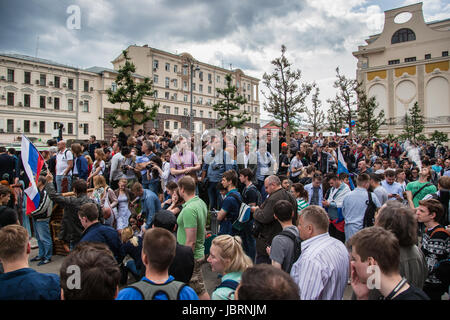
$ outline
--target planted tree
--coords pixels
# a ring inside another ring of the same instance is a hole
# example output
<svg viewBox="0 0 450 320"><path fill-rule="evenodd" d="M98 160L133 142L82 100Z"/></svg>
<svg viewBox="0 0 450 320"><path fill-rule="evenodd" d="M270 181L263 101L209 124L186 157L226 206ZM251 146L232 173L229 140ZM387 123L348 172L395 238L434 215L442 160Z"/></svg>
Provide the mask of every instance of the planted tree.
<svg viewBox="0 0 450 320"><path fill-rule="evenodd" d="M443 145L443 144L448 142L448 135L442 132L435 130L431 136L431 138L430 140L434 142L436 146Z"/></svg>
<svg viewBox="0 0 450 320"><path fill-rule="evenodd" d="M325 127L325 117L324 113L322 109L322 103L319 99L319 95L320 89L316 86L314 84L315 90L315 92L312 97L312 106L310 111L308 108L306 109L307 121L308 126L312 129L314 137L316 137L316 133L321 130Z"/></svg>
<svg viewBox="0 0 450 320"><path fill-rule="evenodd" d="M270 74L264 73L263 78L263 83L268 91L267 95L263 90L262 93L266 100L263 104L264 109L275 116L281 123L281 131L286 133L286 139L289 146L290 140L290 132L293 130L292 125L296 119L298 120L305 111L305 101L312 89L312 85L301 82L301 73L300 69L292 70L292 65L285 56L286 48L283 44L281 50L281 57L273 59L271 63L274 67L274 71ZM283 124L288 122L288 126L284 129Z"/></svg>
<svg viewBox="0 0 450 320"><path fill-rule="evenodd" d="M126 128L130 127L133 132L136 125L140 125L150 120L154 120L160 103L147 105L144 100L145 97L153 97L155 94L152 81L148 77L144 78L142 82L137 82L133 76L136 70L135 66L131 61L125 49L123 53L125 60L125 64L118 70L118 74L115 81L117 85L117 89L113 91L112 89L105 90L108 96L108 101L113 104L122 103L126 104L128 108L114 108L112 112L105 117L106 121L111 124L113 128Z"/></svg>
<svg viewBox="0 0 450 320"><path fill-rule="evenodd" d="M378 137L378 131L381 126L385 123L385 117L384 110L381 110L377 115L376 111L379 105L376 100L374 96L369 98L366 93L364 89L357 89L358 96L358 100L357 121L356 126L358 133L367 138L371 139L374 137Z"/></svg>
<svg viewBox="0 0 450 320"><path fill-rule="evenodd" d="M213 109L218 112L216 123L219 124L223 123L223 125L218 127L221 130L235 128L242 128L245 123L250 121L251 119L248 114L245 110L241 112L239 111L242 105L246 105L247 101L244 96L240 95L238 91L237 87L232 84L232 78L231 74L227 74L225 77L227 83L227 87L223 89L217 88L216 90L219 95L219 99L215 105L213 105Z"/></svg>
<svg viewBox="0 0 450 320"><path fill-rule="evenodd" d="M328 129L333 132L334 132L336 136L340 131L343 126L343 120L342 116L343 110L342 106L341 106L339 97L336 96L334 99L328 99L327 102L328 102L330 107L329 108L327 116L328 125Z"/></svg>
<svg viewBox="0 0 450 320"><path fill-rule="evenodd" d="M415 102L414 106L409 109L405 115L404 120L405 124L401 136L403 139L407 139L416 143L420 135L423 131L424 127L424 120L417 102Z"/></svg>

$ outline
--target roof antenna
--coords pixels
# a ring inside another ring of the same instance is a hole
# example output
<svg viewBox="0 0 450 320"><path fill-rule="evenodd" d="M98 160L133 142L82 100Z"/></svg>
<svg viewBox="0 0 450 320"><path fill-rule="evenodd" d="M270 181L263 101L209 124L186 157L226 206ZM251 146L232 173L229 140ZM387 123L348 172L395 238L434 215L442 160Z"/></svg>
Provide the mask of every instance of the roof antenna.
<svg viewBox="0 0 450 320"><path fill-rule="evenodd" d="M39 41L39 36L37 36L36 48L35 57L36 59L38 55Z"/></svg>

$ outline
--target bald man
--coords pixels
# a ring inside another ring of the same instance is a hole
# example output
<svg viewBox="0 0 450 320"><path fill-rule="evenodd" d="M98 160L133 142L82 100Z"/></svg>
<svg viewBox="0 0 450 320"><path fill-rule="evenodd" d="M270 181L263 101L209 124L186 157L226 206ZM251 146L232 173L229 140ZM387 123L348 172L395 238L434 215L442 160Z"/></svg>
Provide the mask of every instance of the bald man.
<svg viewBox="0 0 450 320"><path fill-rule="evenodd" d="M282 188L280 179L276 175L271 175L265 179L264 184L265 189L269 196L260 207L252 207L252 211L254 214L255 224L257 230L254 234L256 241L256 264L261 263L266 263L271 264L271 260L265 249L271 245L273 237L282 231L282 227L275 218L273 208L275 204L278 200L286 200L290 202L295 210L293 218L293 225L297 225L297 219L298 215L297 210L297 202L291 193Z"/></svg>

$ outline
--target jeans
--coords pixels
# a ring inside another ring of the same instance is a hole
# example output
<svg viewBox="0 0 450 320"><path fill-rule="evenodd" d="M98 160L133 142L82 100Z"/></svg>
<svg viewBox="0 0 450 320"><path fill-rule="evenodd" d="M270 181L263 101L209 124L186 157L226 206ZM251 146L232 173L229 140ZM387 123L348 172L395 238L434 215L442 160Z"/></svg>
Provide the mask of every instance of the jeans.
<svg viewBox="0 0 450 320"><path fill-rule="evenodd" d="M60 193L62 192L62 186L61 188L63 178L66 177L68 181L68 192L72 191L72 176L68 175L68 176L57 175L56 178L56 180L57 192Z"/></svg>
<svg viewBox="0 0 450 320"><path fill-rule="evenodd" d="M211 211L214 208L218 210L220 209L221 202L220 199L220 193L216 186L218 182L208 182L208 187L207 187L209 202L210 202L210 206L209 207Z"/></svg>
<svg viewBox="0 0 450 320"><path fill-rule="evenodd" d="M139 278L141 272L140 268L139 271L137 268L134 260L129 260L126 264L126 268L131 272L136 279L140 279Z"/></svg>
<svg viewBox="0 0 450 320"><path fill-rule="evenodd" d="M260 191L261 195L262 203L266 199L268 194L267 193L265 189L264 182L264 180L257 180L257 185L256 185L258 190Z"/></svg>
<svg viewBox="0 0 450 320"><path fill-rule="evenodd" d="M47 260L51 260L53 250L52 241L49 224L50 218L48 218L43 220L39 220L33 219L33 223L35 234L38 244L39 248L39 252L38 257L43 258Z"/></svg>

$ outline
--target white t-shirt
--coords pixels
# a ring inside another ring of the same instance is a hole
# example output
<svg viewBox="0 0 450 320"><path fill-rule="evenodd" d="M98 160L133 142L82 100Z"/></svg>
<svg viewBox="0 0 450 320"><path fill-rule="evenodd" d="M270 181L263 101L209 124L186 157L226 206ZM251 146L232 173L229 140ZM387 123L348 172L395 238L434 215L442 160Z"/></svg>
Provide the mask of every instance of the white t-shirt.
<svg viewBox="0 0 450 320"><path fill-rule="evenodd" d="M57 153L56 158L56 175L63 175L65 170L68 168L68 161L72 160L73 162L73 155L71 151L67 149L63 150L65 151L59 152ZM72 175L72 171L68 171L68 175Z"/></svg>
<svg viewBox="0 0 450 320"><path fill-rule="evenodd" d="M99 165L99 166L101 169L98 174L99 175L103 175L104 172L106 167L105 162L102 160ZM97 168L96 166L98 161L96 159L93 164L92 172L95 172Z"/></svg>

